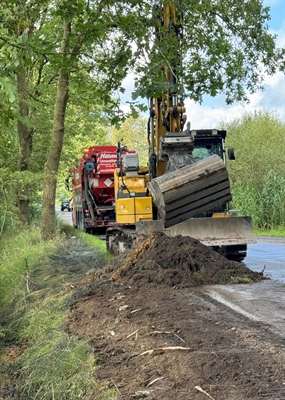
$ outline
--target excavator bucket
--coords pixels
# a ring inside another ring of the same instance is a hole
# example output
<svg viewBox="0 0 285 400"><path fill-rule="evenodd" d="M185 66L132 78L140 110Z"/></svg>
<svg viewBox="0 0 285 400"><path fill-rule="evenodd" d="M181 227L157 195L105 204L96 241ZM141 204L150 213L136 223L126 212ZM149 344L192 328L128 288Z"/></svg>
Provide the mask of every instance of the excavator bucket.
<svg viewBox="0 0 285 400"><path fill-rule="evenodd" d="M197 239L205 245L214 247L217 246L228 246L252 243L256 243L253 233L252 226L251 217L247 216L243 217L198 218L193 218L166 229L171 236L179 235L186 236L190 236Z"/></svg>
<svg viewBox="0 0 285 400"><path fill-rule="evenodd" d="M158 212L158 219L163 220L166 228L170 227L210 210L231 200L230 186L229 182L228 173L223 161L217 154L184 167L165 174L151 180L148 184L148 188Z"/></svg>

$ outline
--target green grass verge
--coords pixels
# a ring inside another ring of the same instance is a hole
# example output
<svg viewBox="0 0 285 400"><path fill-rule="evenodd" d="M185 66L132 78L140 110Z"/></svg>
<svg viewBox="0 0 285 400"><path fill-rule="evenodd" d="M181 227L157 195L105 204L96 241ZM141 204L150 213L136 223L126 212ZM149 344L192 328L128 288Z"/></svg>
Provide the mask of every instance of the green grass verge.
<svg viewBox="0 0 285 400"><path fill-rule="evenodd" d="M94 379L94 371L97 367L93 349L87 341L77 339L68 335L65 330L66 324L70 311L68 306L71 296L70 285L72 281L69 268L58 264L59 256L66 253L66 235L78 237L100 253L100 257L108 258L104 244L96 238L79 232L71 228L63 227L55 240L47 242L41 241L39 229L35 228L23 231L13 235L4 235L1 240L0 273L0 300L1 316L0 322L2 341L18 343L21 349L26 348L12 366L17 373L17 388L20 399L30 400L52 400L56 399L69 400L83 398L87 400L105 400L116 399L116 393ZM75 274L84 274L87 270L80 270L75 270Z"/></svg>
<svg viewBox="0 0 285 400"><path fill-rule="evenodd" d="M71 236L76 236L82 239L88 246L97 250L101 251L102 256L107 259L111 257L113 257L108 253L107 252L106 247L106 243L97 237L96 236L81 232L70 225L64 223L60 223L61 231Z"/></svg>
<svg viewBox="0 0 285 400"><path fill-rule="evenodd" d="M254 234L258 236L272 236L281 237L285 237L285 228L283 227L277 227L279 228L267 230L263 229L254 229Z"/></svg>

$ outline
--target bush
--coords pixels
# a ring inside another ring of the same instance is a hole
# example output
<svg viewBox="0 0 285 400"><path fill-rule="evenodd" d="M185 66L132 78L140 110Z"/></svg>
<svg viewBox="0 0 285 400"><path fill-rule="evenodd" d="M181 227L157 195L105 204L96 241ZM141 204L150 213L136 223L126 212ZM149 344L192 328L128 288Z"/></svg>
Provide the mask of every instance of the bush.
<svg viewBox="0 0 285 400"><path fill-rule="evenodd" d="M281 174L272 170L267 173L264 179L260 181L261 186L261 190L257 190L252 183L233 188L233 200L232 207L236 209L240 210L240 215L247 215L252 216L254 228L273 229L280 227L285 227L285 180Z"/></svg>
<svg viewBox="0 0 285 400"><path fill-rule="evenodd" d="M37 222L41 220L42 208L42 204L38 203L34 203L30 205L30 221L33 222Z"/></svg>

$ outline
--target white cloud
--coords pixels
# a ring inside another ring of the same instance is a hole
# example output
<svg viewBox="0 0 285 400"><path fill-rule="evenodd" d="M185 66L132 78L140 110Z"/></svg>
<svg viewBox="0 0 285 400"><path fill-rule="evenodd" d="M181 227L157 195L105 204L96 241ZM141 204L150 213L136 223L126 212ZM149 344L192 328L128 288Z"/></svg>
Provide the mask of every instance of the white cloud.
<svg viewBox="0 0 285 400"><path fill-rule="evenodd" d="M240 104L236 103L229 106L225 105L224 100L224 96L220 95L215 98L215 106L198 105L191 100L186 100L185 103L188 120L190 120L192 129L213 128L219 128L219 124L222 122L229 122L236 118L241 117L244 112L253 112L257 110L264 109L268 110L278 115L281 119L285 121L285 77L283 73L278 73L273 76L267 76L265 80L263 91L259 91L249 96L250 101L249 104Z"/></svg>

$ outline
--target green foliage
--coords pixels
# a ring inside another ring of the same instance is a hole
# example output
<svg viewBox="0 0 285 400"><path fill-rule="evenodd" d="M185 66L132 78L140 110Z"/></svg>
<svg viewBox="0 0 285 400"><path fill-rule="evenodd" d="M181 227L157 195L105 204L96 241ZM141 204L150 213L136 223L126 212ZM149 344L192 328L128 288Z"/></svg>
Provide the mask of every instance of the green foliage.
<svg viewBox="0 0 285 400"><path fill-rule="evenodd" d="M285 215L284 208L285 210L284 183L284 178L277 175L272 171L270 171L264 180L264 186L261 192L257 190L252 186L245 185L241 187L233 189L233 208L239 210L241 215L250 215L253 220L254 228L259 229L275 230L274 229L285 227ZM268 190L274 184L274 191Z"/></svg>
<svg viewBox="0 0 285 400"><path fill-rule="evenodd" d="M246 276L242 277L230 276L229 280L228 281L229 284L252 284L254 283L252 279L245 275Z"/></svg>
<svg viewBox="0 0 285 400"><path fill-rule="evenodd" d="M192 278L194 281L195 282L200 285L201 283L202 285L205 279L204 280L204 276L203 273L202 273L195 271L194 273L193 271Z"/></svg>
<svg viewBox="0 0 285 400"><path fill-rule="evenodd" d="M251 114L246 113L239 119L234 120L226 126L228 132L227 143L227 147L234 147L237 155L237 159L228 163L228 167L230 175L233 197L232 208L240 210L241 215L249 215L253 217L254 228L271 229L275 229L279 227L285 227L285 172L284 157L282 149L285 148L285 124L275 116L266 111L261 111Z"/></svg>
<svg viewBox="0 0 285 400"><path fill-rule="evenodd" d="M270 18L269 7L263 7L262 1L256 0L247 1L241 0L226 0L222 2L215 2L208 0L201 2L187 0L180 3L176 3L178 14L182 16L183 35L179 27L174 28L162 28L163 10L159 6L153 9L144 25L148 32L143 40L137 43L138 49L136 54L140 62L136 70L137 95L144 97L156 97L168 88L200 102L204 93L214 96L221 92L225 93L227 103L246 99L247 91L252 94L262 83L265 67L267 74L272 74L276 71L278 64L284 65L284 58L283 51L275 48L275 36L269 33L267 23ZM173 88L164 75L164 68L171 70L178 79ZM152 33L152 26L157 26L157 35L154 41ZM185 65L180 65L177 56L179 51ZM142 63L144 59L142 53L148 53L148 62Z"/></svg>
<svg viewBox="0 0 285 400"><path fill-rule="evenodd" d="M264 229L258 228L254 229L254 234L257 236L268 236L283 237L281 238L285 237L285 227L278 226L280 227L273 229Z"/></svg>
<svg viewBox="0 0 285 400"><path fill-rule="evenodd" d="M100 253L100 257L104 259L108 259L108 258L112 257L107 251L106 247L106 243L97 237L80 231L79 230L74 228L70 225L64 223L60 223L60 228L62 232L69 236L75 236L79 238L85 243L89 246L88 247L93 249Z"/></svg>
<svg viewBox="0 0 285 400"><path fill-rule="evenodd" d="M98 386L92 378L95 362L90 345L85 341L80 341L69 337L62 332L55 332L53 325L50 330L28 350L19 358L18 363L25 365L25 375L26 383L22 386L21 393L22 398L33 399L49 399L53 398L68 399L75 399L82 398L86 391L86 387ZM47 326L47 320L41 320L40 318L36 321L41 322Z"/></svg>
<svg viewBox="0 0 285 400"><path fill-rule="evenodd" d="M138 118L128 117L122 124L119 129L113 128L115 127L110 128L108 135L108 139L113 145L117 145L118 141L123 137L123 145L125 145L131 150L135 150L139 153L140 166L146 166L148 162L148 153L147 128L147 119L141 115Z"/></svg>
<svg viewBox="0 0 285 400"><path fill-rule="evenodd" d="M124 120L125 115L119 105L120 97L125 90L121 83L131 70L135 75L136 92L132 95L134 100L139 96L152 97L164 95L167 89L200 102L204 94L215 95L222 92L226 94L227 102L244 99L247 92L251 93L259 87L263 78L263 71L269 74L275 73L277 67L284 68L284 50L276 50L275 37L269 33L267 23L270 17L269 8L263 6L261 0L225 0L221 2L186 0L176 4L178 15L184 17L176 27L163 27L162 20L164 3L133 1L102 3L79 0L74 2L42 0L38 2L11 0L1 2L0 42L0 121L4 131L0 144L4 154L0 156L0 170L4 169L11 157L24 149L32 149L32 154L22 160L30 174L26 173L16 182L9 172L2 182L2 191L5 195L4 206L0 204L2 230L11 228L16 218L15 206L19 192L19 183L29 192L30 204L37 203L42 189L41 175L49 153L54 118L53 114L60 68L67 72L69 79L69 105L65 117L65 139L59 174L58 198L67 197L63 182L70 169L70 165L81 155L82 145L103 144L106 139L106 127ZM68 57L63 57L59 50L62 39L62 27L64 22L70 24L70 35L66 41ZM30 130L30 138L24 143L17 139L17 120ZM128 140L128 146L139 150L140 154L146 154L145 136L140 136L144 145ZM130 105L132 117L140 112L140 103L133 101ZM166 69L173 73L175 83L170 83L165 74ZM19 78L23 73L25 77L24 88L20 91ZM147 158L143 155L140 163L145 164ZM179 25L183 24L183 36ZM179 65L182 58L184 65Z"/></svg>
<svg viewBox="0 0 285 400"><path fill-rule="evenodd" d="M262 191L260 192L259 203L260 212L261 216L259 226L260 227L272 229L276 228L279 226L285 227L285 175L281 176L278 172L271 170L265 177Z"/></svg>
<svg viewBox="0 0 285 400"><path fill-rule="evenodd" d="M39 203L32 203L30 206L30 219L32 223L36 223L40 221L41 217L42 209L42 205Z"/></svg>
<svg viewBox="0 0 285 400"><path fill-rule="evenodd" d="M18 142L14 123L10 121L7 125L2 124L1 128L0 141L0 195L1 199L0 204L0 238L2 232L12 228L15 224L17 218L16 202L16 193L15 178L11 176L18 168ZM0 114L0 121L2 121Z"/></svg>
<svg viewBox="0 0 285 400"><path fill-rule="evenodd" d="M0 239L3 232L8 230L15 226L16 212L17 210L15 204L15 196L14 187L8 179L8 175L5 175L6 169L4 168L0 168L0 175L4 176L0 178L0 195L2 199L0 203Z"/></svg>
<svg viewBox="0 0 285 400"><path fill-rule="evenodd" d="M102 258L103 257L104 259L108 259L112 257L109 253L107 253L106 247L106 243L95 236L81 232L77 230L76 231L76 235L82 239L90 248L93 248L100 252Z"/></svg>
<svg viewBox="0 0 285 400"><path fill-rule="evenodd" d="M260 218L260 213L257 202L258 198L258 191L252 186L246 184L242 186L236 186L232 185L232 190L233 200L231 205L233 210L239 210L239 215L247 215L252 217L253 222L254 226L258 226Z"/></svg>
<svg viewBox="0 0 285 400"><path fill-rule="evenodd" d="M65 2L51 2L43 1L37 4L12 0L8 3L3 1L0 6L1 15L6 15L0 23L0 35L2 40L0 47L0 64L2 68L3 77L0 73L0 90L3 94L2 98L7 100L5 104L0 104L0 119L4 111L2 122L6 123L4 117L9 120L8 108L14 107L14 114L10 117L20 119L24 126L30 128L30 138L24 135L21 139L18 127L19 141L14 147L14 154L23 154L24 149L28 154L31 148L33 155L24 155L20 163L14 163L13 173L19 168L26 170L18 181L11 177L11 170L2 186L7 191L6 186L11 186L11 196L6 196L5 229L12 226L7 214L17 202L19 184L28 194L27 200L32 204L38 201L38 196L42 188L42 177L38 178L43 171L50 145L53 122L53 112L55 100L57 79L60 68L64 67L72 77L69 93L72 97L72 113L67 114L66 125L71 139L74 135L74 131L82 137L87 132L98 140L102 133L102 129L95 129L101 124L103 113L108 120L117 120L118 100L112 96L110 88L117 88L119 79L124 76L118 58L118 50L115 46L112 55L115 59L114 78L108 79L97 73L95 78L97 53L103 48L100 44L96 49L96 43L109 40L105 33L111 27L99 18L102 10L94 5L90 8L86 1L79 1L71 6ZM72 24L72 35L68 43L70 55L64 61L58 51L62 33L62 24L66 17ZM20 94L18 81L22 73L26 77ZM68 168L64 153L63 156L64 174L74 160L68 160ZM5 138L3 149L9 149L10 131ZM12 138L17 138L17 128L15 124L15 134ZM86 52L83 61L80 51ZM11 160L8 151L4 158ZM69 143L73 151L75 143ZM120 48L122 52L126 40ZM23 162L27 168L22 168ZM5 222L1 221L3 228ZM95 106L99 103L100 107Z"/></svg>
<svg viewBox="0 0 285 400"><path fill-rule="evenodd" d="M62 244L58 241L44 243L40 241L38 229L31 229L29 230L20 230L17 235L15 232L10 232L1 238L0 247L1 260L0 272L1 276L0 285L0 306L3 313L4 313L5 305L9 304L14 298L19 297L23 299L25 297L26 287L25 277L27 272L27 265L32 265L38 259L45 256L53 251Z"/></svg>
<svg viewBox="0 0 285 400"><path fill-rule="evenodd" d="M264 110L251 113L244 113L241 117L236 119L225 125L228 133L226 141L227 147L234 147L237 155L237 160L227 164L234 187L242 186L244 183L251 184L258 190L262 190L263 184L263 179L271 169L285 177L285 167L283 154L281 149L285 148L285 124L280 118L269 111Z"/></svg>
<svg viewBox="0 0 285 400"><path fill-rule="evenodd" d="M264 68L268 74L274 73L278 66L282 69L284 65L283 51L275 48L276 37L270 33L267 24L270 18L270 9L264 6L260 0L227 0L217 3L211 1L195 2L188 0L175 4L178 14L178 24L183 25L183 34L177 29L163 27L163 5L169 2L159 4L137 1L117 2L111 5L81 0L71 3L64 1L51 2L43 1L37 4L28 2L21 4L15 0L1 5L1 11L5 18L0 27L4 41L0 51L0 59L6 60L2 86L10 84L10 76L20 65L41 67L41 79L44 79L44 72L53 70L56 74L63 62L57 51L60 40L62 21L66 20L72 24L71 55L65 62L80 86L80 70L86 71L91 76L95 71L97 87L94 91L94 96L100 104L110 104L109 113L113 105L113 118L118 112L117 103L110 94L117 91L121 94L124 90L121 84L131 68L136 76L136 93L134 99L139 95L147 98L161 95L170 88L197 101L201 101L204 94L215 95L224 91L229 103L235 100L243 100L246 96L246 90L253 92L262 82ZM178 78L174 88L170 85L164 74L164 68L171 70ZM54 75L46 74L46 84L55 83ZM176 55L179 51L185 65L180 65ZM15 98L12 90L6 88L10 100Z"/></svg>

